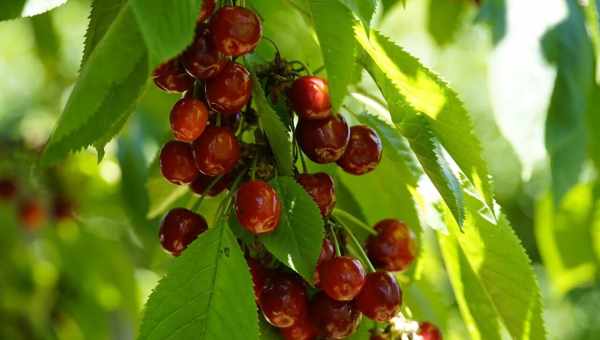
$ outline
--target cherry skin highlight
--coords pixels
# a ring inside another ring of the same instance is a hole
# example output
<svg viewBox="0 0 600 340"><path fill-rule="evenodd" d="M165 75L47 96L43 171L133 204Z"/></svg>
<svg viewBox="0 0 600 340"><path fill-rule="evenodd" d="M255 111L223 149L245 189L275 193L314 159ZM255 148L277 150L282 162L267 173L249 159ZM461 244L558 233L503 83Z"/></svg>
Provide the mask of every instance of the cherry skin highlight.
<svg viewBox="0 0 600 340"><path fill-rule="evenodd" d="M300 278L293 274L285 273L277 273L267 281L260 296L259 303L261 309L266 320L272 325L279 328L284 328L291 327L302 319L306 317L308 308L308 300L304 283Z"/></svg>
<svg viewBox="0 0 600 340"><path fill-rule="evenodd" d="M264 181L254 180L242 184L238 190L235 197L235 205L237 217L240 224L251 233L257 235L269 233L275 230L279 223L281 213L282 205L277 193L274 188Z"/></svg>
<svg viewBox="0 0 600 340"><path fill-rule="evenodd" d="M296 137L304 153L313 161L320 164L331 163L337 161L344 153L348 144L350 136L350 130L344 118L340 115L333 115L329 117L321 120L301 120L297 127L296 133Z"/></svg>
<svg viewBox="0 0 600 340"><path fill-rule="evenodd" d="M317 335L317 330L312 321L309 317L304 317L296 322L293 326L286 328L280 329L280 333L285 340L312 340L316 339Z"/></svg>
<svg viewBox="0 0 600 340"><path fill-rule="evenodd" d="M335 300L342 301L351 301L358 295L365 283L366 274L362 265L357 259L346 256L339 256L324 262L318 268L320 281L319 286L328 296Z"/></svg>
<svg viewBox="0 0 600 340"><path fill-rule="evenodd" d="M205 87L206 98L209 105L212 110L225 114L234 114L242 110L248 103L250 99L252 83L249 72L240 64L229 62L218 75L211 79L207 80Z"/></svg>
<svg viewBox="0 0 600 340"><path fill-rule="evenodd" d="M330 215L334 208L336 203L335 187L333 178L328 174L320 172L321 173L309 174L301 174L296 178L299 183L308 193L313 199L318 206L323 217L326 217Z"/></svg>
<svg viewBox="0 0 600 340"><path fill-rule="evenodd" d="M210 22L210 27L212 34L213 41L217 49L226 56L240 56L253 51L258 44L262 36L262 25L258 16L252 11L245 8L234 6L224 6L217 11Z"/></svg>
<svg viewBox="0 0 600 340"><path fill-rule="evenodd" d="M178 141L171 141L164 145L160 155L160 166L162 174L166 179L172 183L179 185L191 183L199 173L195 163L192 147L186 143Z"/></svg>
<svg viewBox="0 0 600 340"><path fill-rule="evenodd" d="M181 60L187 72L196 79L204 80L212 78L219 74L228 63L227 59L219 52L216 49L210 38L210 33L207 28L201 27L197 30L195 39L191 46L183 53Z"/></svg>
<svg viewBox="0 0 600 340"><path fill-rule="evenodd" d="M190 143L197 139L204 131L207 125L209 113L205 104L199 100L191 98L183 98L176 103L171 110L170 119L171 129L174 136L177 140Z"/></svg>
<svg viewBox="0 0 600 340"><path fill-rule="evenodd" d="M401 271L407 268L414 260L416 256L416 249L415 236L405 223L395 219L386 219L377 223L374 228L377 232L377 235L372 235L368 238L366 248L369 257L376 267L389 271Z"/></svg>
<svg viewBox="0 0 600 340"><path fill-rule="evenodd" d="M424 339L422 340L442 340L442 335L439 329L434 325L428 322L421 322L419 325L419 331L416 333L419 335Z"/></svg>
<svg viewBox="0 0 600 340"><path fill-rule="evenodd" d="M179 256L184 249L202 233L208 229L206 220L201 216L189 210L182 208L175 208L168 212L163 219L160 226L159 235L160 242L164 249L174 256Z"/></svg>
<svg viewBox="0 0 600 340"><path fill-rule="evenodd" d="M184 92L192 88L194 84L194 80L185 70L178 59L172 59L162 64L155 69L153 73L153 80L158 87L164 91L169 92Z"/></svg>
<svg viewBox="0 0 600 340"><path fill-rule="evenodd" d="M240 159L240 145L237 139L231 130L227 128L209 126L200 137L193 145L194 155L197 167L202 174L213 177L227 174L235 167Z"/></svg>
<svg viewBox="0 0 600 340"><path fill-rule="evenodd" d="M294 111L296 111L300 118L306 120L312 120L325 119L331 115L331 105L327 81L319 77L311 76L304 76L295 80L289 92L289 98Z"/></svg>
<svg viewBox="0 0 600 340"><path fill-rule="evenodd" d="M309 308L311 320L313 321L319 335L327 339L343 339L351 335L357 328L361 318L361 314L354 306L352 302L337 301L332 299L322 292L319 292L312 300Z"/></svg>
<svg viewBox="0 0 600 340"><path fill-rule="evenodd" d="M377 133L372 129L365 125L360 125L351 127L350 134L350 140L346 149L342 157L336 163L345 171L354 175L362 175L372 171L377 167L381 160L383 148L382 143Z"/></svg>
<svg viewBox="0 0 600 340"><path fill-rule="evenodd" d="M393 318L399 311L402 301L402 296L400 288L394 278L388 272L376 272L367 274L365 283L360 293L356 296L355 302L358 309L367 317L378 322L387 322Z"/></svg>

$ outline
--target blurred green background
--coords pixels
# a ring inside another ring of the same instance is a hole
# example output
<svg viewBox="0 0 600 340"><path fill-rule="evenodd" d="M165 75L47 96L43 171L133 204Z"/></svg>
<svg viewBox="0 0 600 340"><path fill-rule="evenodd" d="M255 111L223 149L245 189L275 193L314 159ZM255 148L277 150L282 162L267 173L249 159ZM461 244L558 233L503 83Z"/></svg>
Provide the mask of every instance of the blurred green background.
<svg viewBox="0 0 600 340"><path fill-rule="evenodd" d="M188 196L170 192L156 176L152 161L168 130L167 115L176 98L148 86L138 108L118 138L109 144L105 158L99 163L92 149L77 154L51 169L37 169L34 163L71 91L79 68L90 5L89 1L73 0L51 12L29 19L0 22L0 177L17 179L19 200L0 203L0 339L130 339L135 336L144 301L172 259L159 249L157 237L158 219L165 206L187 203ZM577 161L578 153L585 152L586 142L579 143L580 131L600 129L573 113L581 102L600 100L600 95L586 88L586 76L597 83L594 66L584 67L592 48L579 40L578 30L598 18L588 11L579 11L570 0L487 0L481 9L467 0L408 0L405 6L395 1L383 1L378 20L381 30L446 79L460 94L472 116L495 182L496 194L534 264L543 293L549 339L600 339L600 287L597 280L600 261L600 219L598 175L591 160ZM273 6L272 22L266 24L265 35L277 41L284 55L308 61L315 59L314 39L302 28L302 18L283 0L255 1L258 7ZM439 259L432 259L428 267L436 281L429 298L436 301L448 339L468 338ZM49 215L42 225L32 227L23 224L23 202L35 199ZM68 200L74 211L74 218L62 220L55 214L57 198ZM551 156L556 149L567 146L570 156L552 164ZM551 194L551 188L567 188L565 197L557 203ZM210 213L216 204L210 201L202 208ZM429 194L428 183L421 183L420 192ZM592 105L595 117L600 116L600 106ZM435 227L435 220L423 223Z"/></svg>

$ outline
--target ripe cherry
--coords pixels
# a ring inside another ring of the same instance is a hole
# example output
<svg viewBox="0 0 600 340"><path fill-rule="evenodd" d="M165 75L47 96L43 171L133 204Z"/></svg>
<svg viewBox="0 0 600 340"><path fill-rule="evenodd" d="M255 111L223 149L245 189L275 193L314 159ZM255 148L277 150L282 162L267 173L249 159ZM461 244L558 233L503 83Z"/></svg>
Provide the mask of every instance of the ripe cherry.
<svg viewBox="0 0 600 340"><path fill-rule="evenodd" d="M197 30L195 40L182 55L181 60L188 73L197 79L204 80L214 77L221 72L228 62L226 58L219 52L216 49L210 38L210 33L206 27L199 27Z"/></svg>
<svg viewBox="0 0 600 340"><path fill-rule="evenodd" d="M163 219L160 226L159 234L160 242L164 249L175 256L179 256L184 249L202 233L208 229L206 220L201 216L189 210L182 208L175 208L168 212Z"/></svg>
<svg viewBox="0 0 600 340"><path fill-rule="evenodd" d="M415 236L405 223L395 219L385 219L376 224L374 228L377 232L377 235L373 235L368 238L367 245L367 250L369 258L373 261L376 267L384 269L388 271L401 271L408 267L413 261L416 255Z"/></svg>
<svg viewBox="0 0 600 340"><path fill-rule="evenodd" d="M245 257L248 264L250 271L253 283L253 287L256 300L260 299L262 292L267 281L270 276L270 270L266 268L257 260L250 257Z"/></svg>
<svg viewBox="0 0 600 340"><path fill-rule="evenodd" d="M419 331L416 333L421 336L423 340L442 340L442 335L439 329L434 325L428 322L421 322L419 325Z"/></svg>
<svg viewBox="0 0 600 340"><path fill-rule="evenodd" d="M249 72L240 64L229 62L218 75L211 79L207 80L205 87L207 101L211 109L224 114L234 114L242 110L250 100L252 83Z"/></svg>
<svg viewBox="0 0 600 340"><path fill-rule="evenodd" d="M193 88L194 80L185 70L178 59L176 58L168 61L162 64L155 69L153 73L153 79L156 85L161 89L168 92L183 92Z"/></svg>
<svg viewBox="0 0 600 340"><path fill-rule="evenodd" d="M349 141L350 131L345 119L340 115L333 115L329 117L321 120L301 120L297 127L296 136L301 147L305 154L313 161L321 164L334 162L338 160L343 154Z"/></svg>
<svg viewBox="0 0 600 340"><path fill-rule="evenodd" d="M320 292L312 300L310 306L310 317L318 331L319 335L327 339L342 339L351 335L356 329L360 321L361 314L354 306L352 302L335 301L322 292Z"/></svg>
<svg viewBox="0 0 600 340"><path fill-rule="evenodd" d="M160 166L163 176L169 181L177 185L188 184L194 180L198 174L198 170L195 162L192 148L190 144L178 141L171 141L164 145L160 155Z"/></svg>
<svg viewBox="0 0 600 340"><path fill-rule="evenodd" d="M53 199L52 206L52 212L53 216L56 220L61 221L68 220L74 217L75 213L75 208L73 202L68 198L64 196L58 196Z"/></svg>
<svg viewBox="0 0 600 340"><path fill-rule="evenodd" d="M271 325L281 328L291 327L297 322L307 316L308 306L308 300L304 283L298 276L287 273L277 273L270 277L267 281L260 296L259 304L265 318Z"/></svg>
<svg viewBox="0 0 600 340"><path fill-rule="evenodd" d="M218 10L210 21L210 26L214 43L218 50L226 56L238 56L249 53L255 49L262 36L262 25L258 16L252 11L245 8L234 6L225 6Z"/></svg>
<svg viewBox="0 0 600 340"><path fill-rule="evenodd" d="M198 22L202 22L206 20L214 12L215 6L216 5L215 0L203 0L199 15L197 21Z"/></svg>
<svg viewBox="0 0 600 340"><path fill-rule="evenodd" d="M231 172L220 178L206 193L207 196L212 197L218 196L222 192L228 188L234 178L233 173ZM202 195L205 191L216 178L217 177L212 177L201 174L199 174L195 180L190 184L190 188L195 194Z"/></svg>
<svg viewBox="0 0 600 340"><path fill-rule="evenodd" d="M204 131L207 125L209 113L205 104L199 100L191 98L183 98L174 105L171 111L170 117L171 129L176 139L181 141L190 143L197 139Z"/></svg>
<svg viewBox="0 0 600 340"><path fill-rule="evenodd" d="M394 278L388 272L375 272L367 274L365 283L362 289L355 299L356 306L367 317L378 322L387 322L397 314L400 308L402 301L402 296L400 288Z"/></svg>
<svg viewBox="0 0 600 340"><path fill-rule="evenodd" d="M295 80L289 92L289 96L292 107L298 114L300 118L306 120L325 119L331 115L331 105L327 81L319 77L309 76L305 76Z"/></svg>
<svg viewBox="0 0 600 340"><path fill-rule="evenodd" d="M314 174L301 174L296 178L299 183L308 193L313 199L318 206L323 217L326 217L330 215L336 203L335 187L333 179L330 175L321 172Z"/></svg>
<svg viewBox="0 0 600 340"><path fill-rule="evenodd" d="M362 265L357 259L346 256L338 256L322 263L318 268L320 281L319 285L326 294L333 299L340 301L348 301L352 300L358 295L364 284L366 274Z"/></svg>
<svg viewBox="0 0 600 340"><path fill-rule="evenodd" d="M325 262L333 258L335 254L335 250L333 245L331 241L329 239L325 238L323 241L320 255L318 259L316 269L314 275L314 279L315 285L319 286L318 285L320 281L319 272L319 267Z"/></svg>
<svg viewBox="0 0 600 340"><path fill-rule="evenodd" d="M46 210L45 209L41 202L34 198L30 198L20 202L18 208L18 216L21 223L26 229L30 231L34 231L38 229L45 223L47 216Z"/></svg>
<svg viewBox="0 0 600 340"><path fill-rule="evenodd" d="M382 143L377 133L372 129L365 125L360 125L351 127L350 134L350 140L346 149L342 157L336 163L347 172L354 175L363 175L375 169L381 160L383 148Z"/></svg>
<svg viewBox="0 0 600 340"><path fill-rule="evenodd" d="M4 179L0 179L0 200L10 200L16 197L17 191L18 191L16 183L13 179L7 178L2 178Z"/></svg>
<svg viewBox="0 0 600 340"><path fill-rule="evenodd" d="M317 335L317 330L311 319L308 316L297 321L293 326L286 328L279 329L281 334L285 340L312 340L316 339Z"/></svg>
<svg viewBox="0 0 600 340"><path fill-rule="evenodd" d="M269 233L275 230L279 223L281 213L282 205L277 193L274 188L264 181L256 180L252 180L241 185L236 194L235 203L237 217L240 224L251 233L256 235Z"/></svg>
<svg viewBox="0 0 600 340"><path fill-rule="evenodd" d="M213 177L227 174L235 167L240 159L240 145L236 137L230 129L222 127L215 127L209 126L200 137L193 145L195 159L198 168L202 174Z"/></svg>

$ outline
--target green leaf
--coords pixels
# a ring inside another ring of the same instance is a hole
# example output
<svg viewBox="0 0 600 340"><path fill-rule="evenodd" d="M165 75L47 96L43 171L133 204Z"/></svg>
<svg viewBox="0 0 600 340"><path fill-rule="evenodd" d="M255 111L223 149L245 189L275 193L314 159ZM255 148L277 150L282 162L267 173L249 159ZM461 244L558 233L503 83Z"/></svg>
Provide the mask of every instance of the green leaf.
<svg viewBox="0 0 600 340"><path fill-rule="evenodd" d="M464 21L466 13L472 5L470 0L468 1L442 0L430 0L429 2L427 28L430 34L439 46L445 46L452 42L454 39Z"/></svg>
<svg viewBox="0 0 600 340"><path fill-rule="evenodd" d="M79 150L90 145L94 144L101 158L103 154L103 147L120 129L127 120L144 88L148 74L146 50L132 14L128 6L124 6L115 20L90 55L81 72L80 76L50 139L42 158L42 164L50 165L65 157L69 152Z"/></svg>
<svg viewBox="0 0 600 340"><path fill-rule="evenodd" d="M357 25L355 29L356 37L364 52L364 56L361 59L365 67L376 82L386 101L394 123L400 127L403 120L422 114L426 117L434 133L444 148L476 187L483 195L488 206L493 206L493 191L486 163L483 158L483 154L481 145L473 130L473 124L471 118L455 92L435 74L424 66L415 58L377 31L372 31L370 35L363 29Z"/></svg>
<svg viewBox="0 0 600 340"><path fill-rule="evenodd" d="M291 135L283 124L277 113L270 105L261 86L259 81L253 73L252 77L253 85L253 103L258 113L260 125L265 132L270 145L276 159L278 165L279 173L283 175L293 175L292 163L293 165L292 153Z"/></svg>
<svg viewBox="0 0 600 340"><path fill-rule="evenodd" d="M480 201L473 192L465 192L466 213L464 232L459 231L457 225L447 209L443 209L444 220L450 231L449 236L437 233L445 263L459 308L473 339L500 339L500 323L506 328L513 339L525 339L534 340L546 338L542 315L542 308L539 289L530 261L506 217L501 213L497 213L498 219L495 218L484 202Z"/></svg>
<svg viewBox="0 0 600 340"><path fill-rule="evenodd" d="M159 339L221 339L238 340L258 339L259 333L257 316L250 274L243 255L232 233L226 225L222 224L208 230L195 241L174 261L165 278L162 279L150 297L146 307L138 339L142 340Z"/></svg>
<svg viewBox="0 0 600 340"><path fill-rule="evenodd" d="M318 37L329 83L329 88L333 110L337 111L340 107L344 99L349 92L348 87L352 84L355 60L356 44L353 38L353 26L355 21L349 9L337 0L309 0L311 16L317 37Z"/></svg>
<svg viewBox="0 0 600 340"><path fill-rule="evenodd" d="M130 3L138 23L145 42L150 52L150 66L155 66L181 53L192 42L197 20L203 0L174 0L170 1L156 0L131 0Z"/></svg>
<svg viewBox="0 0 600 340"><path fill-rule="evenodd" d="M269 251L279 260L298 273L308 282L313 282L313 277L324 236L324 223L317 205L301 186L291 177L278 177L270 182L277 191L283 206L279 226L273 233L259 237L261 241Z"/></svg>
<svg viewBox="0 0 600 340"><path fill-rule="evenodd" d="M66 0L47 0L43 1L35 0L4 0L0 2L0 21L18 18L27 17L38 15L51 10L62 5L68 1Z"/></svg>
<svg viewBox="0 0 600 340"><path fill-rule="evenodd" d="M91 53L102 39L107 31L122 9L127 3L127 0L93 0L91 4L90 21L86 31L84 43L84 49L82 59L81 68L85 64Z"/></svg>
<svg viewBox="0 0 600 340"><path fill-rule="evenodd" d="M507 31L507 19L506 0L486 0L482 2L480 11L476 19L476 22L481 22L490 26L492 33L492 37L494 44L498 44L505 36Z"/></svg>
<svg viewBox="0 0 600 340"><path fill-rule="evenodd" d="M366 27L370 27L370 23L377 7L377 0L339 0L343 3L356 15L361 19Z"/></svg>

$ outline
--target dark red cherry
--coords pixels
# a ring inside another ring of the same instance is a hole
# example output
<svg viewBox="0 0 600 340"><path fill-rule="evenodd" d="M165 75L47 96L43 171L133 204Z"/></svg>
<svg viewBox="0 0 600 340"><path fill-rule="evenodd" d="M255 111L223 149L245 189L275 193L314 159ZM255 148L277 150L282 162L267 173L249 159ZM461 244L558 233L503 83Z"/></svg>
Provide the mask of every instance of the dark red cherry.
<svg viewBox="0 0 600 340"><path fill-rule="evenodd" d="M220 178L206 193L207 196L212 197L218 196L222 192L227 189L233 180L235 175L231 172ZM198 195L202 195L205 191L216 178L217 177L212 177L201 174L200 173L197 177L190 185L191 190Z"/></svg>
<svg viewBox="0 0 600 340"><path fill-rule="evenodd" d="M226 127L232 130L232 131L236 131L241 121L241 113L237 112L232 114L221 114L214 111L211 111L209 118L210 124L214 126L218 126L218 122L220 118L220 127Z"/></svg>
<svg viewBox="0 0 600 340"><path fill-rule="evenodd" d="M362 265L357 259L346 256L339 256L324 262L318 267L320 281L319 286L330 298L340 301L349 301L354 299L359 293L365 282L366 273Z"/></svg>
<svg viewBox="0 0 600 340"><path fill-rule="evenodd" d="M323 240L321 252L319 257L314 275L314 279L315 285L319 286L318 285L320 281L319 272L319 268L321 264L333 258L335 254L335 250L333 245L331 241L326 238Z"/></svg>
<svg viewBox="0 0 600 340"><path fill-rule="evenodd" d="M402 296L401 291L394 277L386 272L374 272L368 274L364 285L355 300L357 308L367 317L378 322L387 322L393 318L399 311L402 301Z"/></svg>
<svg viewBox="0 0 600 340"><path fill-rule="evenodd" d="M337 301L332 299L322 292L315 296L311 302L309 310L311 319L317 329L318 334L327 339L342 339L351 335L356 329L360 321L361 314L354 306L352 302Z"/></svg>
<svg viewBox="0 0 600 340"><path fill-rule="evenodd" d="M204 80L214 77L221 72L228 62L226 58L219 52L216 49L210 38L210 33L206 27L200 27L197 31L195 39L191 46L188 47L181 57L181 60L188 73L197 79Z"/></svg>
<svg viewBox="0 0 600 340"><path fill-rule="evenodd" d="M204 131L207 125L209 113L205 104L199 100L191 98L183 98L176 103L171 110L170 119L171 129L175 138L178 140L190 143L196 140Z"/></svg>
<svg viewBox="0 0 600 340"><path fill-rule="evenodd" d="M271 275L270 270L263 266L258 260L248 257L246 257L247 262L249 267L253 283L253 287L255 296L257 302L261 295L267 281Z"/></svg>
<svg viewBox="0 0 600 340"><path fill-rule="evenodd" d="M307 316L308 306L308 300L304 283L297 275L286 273L277 273L270 277L267 281L260 296L259 304L265 318L271 325L281 328L291 327L297 322Z"/></svg>
<svg viewBox="0 0 600 340"><path fill-rule="evenodd" d="M18 214L19 220L24 227L29 231L34 231L40 228L46 221L47 217L47 213L45 208L42 203L38 200L33 198L29 198L24 200L19 203L18 210Z"/></svg>
<svg viewBox="0 0 600 340"><path fill-rule="evenodd" d="M321 164L335 162L343 155L349 140L350 134L349 128L344 118L340 115L333 115L329 117L321 120L301 120L297 127L297 138L300 145L305 154L313 161Z"/></svg>
<svg viewBox="0 0 600 340"><path fill-rule="evenodd" d="M258 16L252 11L245 8L234 6L225 6L218 10L210 21L210 27L214 44L220 52L227 56L238 56L249 53L255 49L262 36L262 25Z"/></svg>
<svg viewBox="0 0 600 340"><path fill-rule="evenodd" d="M317 330L312 321L308 316L297 321L293 326L286 328L279 329L284 340L312 340L316 339L317 335Z"/></svg>
<svg viewBox="0 0 600 340"><path fill-rule="evenodd" d="M275 189L266 182L258 180L252 180L241 185L236 194L235 201L236 212L239 223L247 230L253 234L257 235L269 233L275 230L279 223L282 207L281 202Z"/></svg>
<svg viewBox="0 0 600 340"><path fill-rule="evenodd" d="M415 259L416 253L415 236L405 223L395 219L385 219L376 224L374 228L377 232L377 235L371 235L367 241L367 251L369 257L376 267L389 271L401 271L407 268Z"/></svg>
<svg viewBox="0 0 600 340"><path fill-rule="evenodd" d="M162 64L155 69L153 73L153 79L156 85L161 89L168 92L183 92L192 88L194 84L194 80L185 70L178 59L172 59Z"/></svg>
<svg viewBox="0 0 600 340"><path fill-rule="evenodd" d="M250 100L252 83L249 72L241 65L236 63L229 62L218 75L211 79L207 80L205 87L207 101L211 109L224 114L234 114L242 110Z"/></svg>
<svg viewBox="0 0 600 340"><path fill-rule="evenodd" d="M296 178L299 183L308 193L313 199L318 206L323 217L326 217L330 215L336 203L335 187L333 178L327 174L320 172L322 173L310 174L301 174Z"/></svg>
<svg viewBox="0 0 600 340"><path fill-rule="evenodd" d="M16 183L17 182L12 179L8 178L2 178L4 179L0 179L0 200L10 200L16 197L17 191L18 191Z"/></svg>
<svg viewBox="0 0 600 340"><path fill-rule="evenodd" d="M164 249L175 256L179 256L184 249L202 233L208 229L206 220L201 216L189 210L182 208L175 208L168 212L163 219L160 226L159 234L160 242Z"/></svg>
<svg viewBox="0 0 600 340"><path fill-rule="evenodd" d="M177 185L188 184L194 180L198 174L198 169L195 162L192 148L190 144L178 141L171 141L164 145L160 155L160 166L163 176L169 181Z"/></svg>
<svg viewBox="0 0 600 340"><path fill-rule="evenodd" d="M197 21L198 22L202 22L206 20L207 18L211 16L214 11L216 5L215 0L203 0L199 15Z"/></svg>
<svg viewBox="0 0 600 340"><path fill-rule="evenodd" d="M345 171L354 175L363 175L375 169L381 160L383 148L382 143L377 133L372 129L365 125L358 125L352 127L350 131L350 140L346 149L342 157L336 163Z"/></svg>
<svg viewBox="0 0 600 340"><path fill-rule="evenodd" d="M235 167L240 159L240 145L236 137L230 129L222 127L215 127L209 126L200 137L193 145L195 159L198 168L202 174L213 177L227 174Z"/></svg>
<svg viewBox="0 0 600 340"><path fill-rule="evenodd" d="M75 214L75 208L74 204L72 200L64 196L58 196L53 199L52 206L52 214L54 218L59 221L63 221L68 220L73 218Z"/></svg>
<svg viewBox="0 0 600 340"><path fill-rule="evenodd" d="M331 105L327 81L319 77L311 76L305 76L295 80L289 92L289 96L292 107L296 111L300 118L306 120L323 119L329 117L331 114Z"/></svg>
<svg viewBox="0 0 600 340"><path fill-rule="evenodd" d="M419 325L419 331L416 333L421 336L423 340L442 340L442 335L439 329L434 325L428 322L421 322Z"/></svg>

